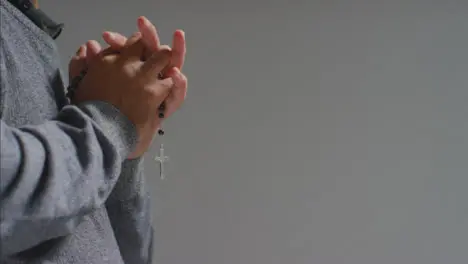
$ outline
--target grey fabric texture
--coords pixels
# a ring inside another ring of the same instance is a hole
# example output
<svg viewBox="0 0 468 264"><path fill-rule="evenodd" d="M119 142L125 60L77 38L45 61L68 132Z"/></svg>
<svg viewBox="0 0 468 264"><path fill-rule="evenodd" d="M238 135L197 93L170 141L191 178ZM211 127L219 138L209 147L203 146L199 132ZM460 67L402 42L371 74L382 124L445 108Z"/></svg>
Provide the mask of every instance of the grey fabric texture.
<svg viewBox="0 0 468 264"><path fill-rule="evenodd" d="M63 85L68 82L61 71L57 49L52 38L42 31L18 10L5 0L0 0L1 17L0 69L1 161L0 190L1 205L0 232L1 236L0 253L0 264L22 263L41 264L96 264L151 263L151 254L153 235L150 216L149 193L145 188L142 159L126 160L136 142L136 130L132 123L113 106L100 101L88 102L76 106L67 104Z"/></svg>

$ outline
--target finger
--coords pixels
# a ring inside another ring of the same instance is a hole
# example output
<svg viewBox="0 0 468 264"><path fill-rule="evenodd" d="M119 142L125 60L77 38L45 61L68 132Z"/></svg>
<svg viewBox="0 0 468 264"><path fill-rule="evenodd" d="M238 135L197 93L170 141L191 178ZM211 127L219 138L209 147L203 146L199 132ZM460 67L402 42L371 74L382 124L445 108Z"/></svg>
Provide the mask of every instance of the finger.
<svg viewBox="0 0 468 264"><path fill-rule="evenodd" d="M159 100L158 105L160 105L164 100L165 97L166 99L171 92L171 90L174 86L174 83L172 79L173 78L165 78L165 79L157 81L157 85L152 86L153 91Z"/></svg>
<svg viewBox="0 0 468 264"><path fill-rule="evenodd" d="M81 45L80 47L72 58L69 64L69 78L70 80L79 75L86 67L86 45Z"/></svg>
<svg viewBox="0 0 468 264"><path fill-rule="evenodd" d="M142 59L145 49L144 51L144 46L141 40L141 33L139 32L135 32L127 41L124 48L122 48L121 52L120 52L122 56L118 59L121 61L124 61L129 63L133 63L140 62Z"/></svg>
<svg viewBox="0 0 468 264"><path fill-rule="evenodd" d="M144 48L144 53L141 59L142 61L146 61L149 58L154 54L157 53L153 51L147 50L149 49ZM158 48L160 49L156 52L160 52L161 50L165 50L170 51L172 50L170 46L166 45L162 45Z"/></svg>
<svg viewBox="0 0 468 264"><path fill-rule="evenodd" d="M170 46L166 45L162 45L159 47L159 51L163 50L172 51L172 48Z"/></svg>
<svg viewBox="0 0 468 264"><path fill-rule="evenodd" d="M149 58L143 64L140 69L140 73L144 76L150 80L157 80L158 78L159 73L170 63L171 55L171 51L167 50L162 50L160 51L155 53Z"/></svg>
<svg viewBox="0 0 468 264"><path fill-rule="evenodd" d="M77 56L75 57L81 58L85 58L86 56L86 45L81 45L77 51L75 55Z"/></svg>
<svg viewBox="0 0 468 264"><path fill-rule="evenodd" d="M173 67L167 72L168 78L172 78L174 85L165 101L166 103L166 113L168 116L172 114L179 109L185 100L187 94L188 86L187 80L186 76L179 71L177 67Z"/></svg>
<svg viewBox="0 0 468 264"><path fill-rule="evenodd" d="M127 42L128 39L124 36L118 33L114 32L107 31L102 34L102 36L104 41L113 49L117 51L119 51L124 47Z"/></svg>
<svg viewBox="0 0 468 264"><path fill-rule="evenodd" d="M131 37L127 39L126 43L125 44L126 47L128 47L134 44L140 40L142 35L141 32L137 32L133 33Z"/></svg>
<svg viewBox="0 0 468 264"><path fill-rule="evenodd" d="M99 56L104 57L108 56L109 55L113 55L120 54L120 50L116 50L111 47L108 47L104 49L99 53Z"/></svg>
<svg viewBox="0 0 468 264"><path fill-rule="evenodd" d="M182 30L178 30L174 32L173 39L172 48L173 54L171 64L171 66L176 67L180 69L182 69L182 68L184 64L186 53L186 47L185 34Z"/></svg>
<svg viewBox="0 0 468 264"><path fill-rule="evenodd" d="M88 64L91 63L94 58L98 55L101 50L102 49L100 44L96 41L95 40L91 40L86 43L86 61Z"/></svg>
<svg viewBox="0 0 468 264"><path fill-rule="evenodd" d="M166 67L159 73L161 74L163 78L167 77L167 76L166 72L170 70L172 66L171 67L171 63L167 64ZM163 50L172 52L172 48L170 46L166 45L160 45L159 50L159 52ZM173 57L173 55L172 55L170 60L172 61Z"/></svg>
<svg viewBox="0 0 468 264"><path fill-rule="evenodd" d="M139 31L142 33L142 39L144 44L146 48L152 52L155 52L159 50L160 42L156 27L145 17L143 16L138 18L137 23Z"/></svg>
<svg viewBox="0 0 468 264"><path fill-rule="evenodd" d="M172 78L174 82L174 87L176 88L174 91L174 97L179 100L176 101L182 101L186 98L188 87L188 82L187 78L178 68L174 67L168 74L168 78Z"/></svg>

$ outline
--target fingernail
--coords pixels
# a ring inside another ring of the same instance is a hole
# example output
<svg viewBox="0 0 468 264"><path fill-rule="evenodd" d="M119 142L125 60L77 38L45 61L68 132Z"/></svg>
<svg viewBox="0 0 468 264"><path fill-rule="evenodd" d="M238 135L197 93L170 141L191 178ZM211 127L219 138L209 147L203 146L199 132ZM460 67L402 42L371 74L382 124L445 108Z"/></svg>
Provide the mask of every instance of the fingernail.
<svg viewBox="0 0 468 264"><path fill-rule="evenodd" d="M140 24L140 26L145 25L145 26L148 25L149 21L148 20L145 16L141 16L138 21Z"/></svg>
<svg viewBox="0 0 468 264"><path fill-rule="evenodd" d="M178 35L182 37L185 37L185 32L183 30L179 29L178 29L174 32L175 33L173 34L177 36Z"/></svg>
<svg viewBox="0 0 468 264"><path fill-rule="evenodd" d="M139 17L137 21L138 26L142 26L144 23L144 18L143 17Z"/></svg>
<svg viewBox="0 0 468 264"><path fill-rule="evenodd" d="M182 75L181 71L176 67L173 68L173 69L176 75L179 77Z"/></svg>
<svg viewBox="0 0 468 264"><path fill-rule="evenodd" d="M108 31L105 33L107 33L109 37L114 38L116 34L115 32Z"/></svg>
<svg viewBox="0 0 468 264"><path fill-rule="evenodd" d="M115 36L114 33L110 32L105 32L103 35L103 37L106 42L110 40L111 41L115 40Z"/></svg>

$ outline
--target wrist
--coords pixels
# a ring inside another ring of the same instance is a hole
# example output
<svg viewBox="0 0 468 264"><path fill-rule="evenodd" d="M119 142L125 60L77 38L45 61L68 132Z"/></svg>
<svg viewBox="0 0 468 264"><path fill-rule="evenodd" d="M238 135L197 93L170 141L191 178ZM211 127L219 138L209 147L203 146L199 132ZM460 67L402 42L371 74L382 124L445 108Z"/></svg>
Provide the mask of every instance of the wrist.
<svg viewBox="0 0 468 264"><path fill-rule="evenodd" d="M138 136L137 130L133 123L115 107L108 103L101 101L87 101L76 105L95 121L104 134L106 136L113 142L123 162L129 155L129 153L133 153L136 146L137 146Z"/></svg>

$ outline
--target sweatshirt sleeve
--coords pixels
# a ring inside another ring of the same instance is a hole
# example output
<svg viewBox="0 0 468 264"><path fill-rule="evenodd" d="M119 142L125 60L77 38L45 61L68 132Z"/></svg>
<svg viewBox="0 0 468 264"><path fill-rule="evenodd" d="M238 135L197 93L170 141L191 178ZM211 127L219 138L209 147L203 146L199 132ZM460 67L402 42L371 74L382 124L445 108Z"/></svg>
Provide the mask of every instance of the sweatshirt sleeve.
<svg viewBox="0 0 468 264"><path fill-rule="evenodd" d="M79 223L84 215L97 208L102 207L118 179L121 169L121 164L131 151L136 143L136 131L132 123L113 106L103 102L87 102L78 106L65 106L55 120L48 121L40 125L15 128L9 126L2 120L0 125L1 147L0 201L1 205L0 224L1 243L0 258L20 252L50 239L70 234Z"/></svg>
<svg viewBox="0 0 468 264"><path fill-rule="evenodd" d="M106 202L106 207L120 251L125 263L142 264L152 263L153 247L153 233L150 190L146 181L144 170L144 157L138 159L126 160L123 165L120 177L110 196Z"/></svg>

